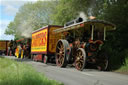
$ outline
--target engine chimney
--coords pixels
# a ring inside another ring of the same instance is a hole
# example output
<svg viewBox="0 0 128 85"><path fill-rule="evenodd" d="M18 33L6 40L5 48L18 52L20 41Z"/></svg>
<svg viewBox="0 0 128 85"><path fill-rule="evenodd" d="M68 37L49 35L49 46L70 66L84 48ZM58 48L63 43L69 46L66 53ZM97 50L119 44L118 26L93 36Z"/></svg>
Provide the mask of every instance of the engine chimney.
<svg viewBox="0 0 128 85"><path fill-rule="evenodd" d="M82 22L83 20L83 18L79 17L76 19L76 23Z"/></svg>
<svg viewBox="0 0 128 85"><path fill-rule="evenodd" d="M82 22L83 20L83 18L79 17L76 19L66 23L64 26L68 26L73 24Z"/></svg>

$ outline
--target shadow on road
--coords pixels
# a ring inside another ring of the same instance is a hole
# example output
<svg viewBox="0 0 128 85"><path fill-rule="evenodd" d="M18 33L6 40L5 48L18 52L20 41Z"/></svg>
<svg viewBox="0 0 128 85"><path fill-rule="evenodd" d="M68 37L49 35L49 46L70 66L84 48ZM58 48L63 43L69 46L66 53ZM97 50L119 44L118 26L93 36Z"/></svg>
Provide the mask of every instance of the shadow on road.
<svg viewBox="0 0 128 85"><path fill-rule="evenodd" d="M14 57L15 56L5 56L3 57L2 58L6 57L4 58L7 58L12 59L19 62L31 62L29 63L34 62L35 62L36 65L36 62L38 62L37 66L38 65L44 64L44 63L40 61L33 61L32 59L24 58L23 59ZM82 72L100 72L100 71L92 67L86 66L85 69L84 68ZM66 66L67 67L62 69L69 69L76 70L74 66L71 64L69 64ZM50 66L57 67L55 62L51 63L47 63L47 65L42 65L45 66ZM1 57L1 56L0 55L0 57ZM61 69L61 68L60 67L60 69Z"/></svg>
<svg viewBox="0 0 128 85"><path fill-rule="evenodd" d="M29 62L34 60L30 59L24 58L25 59L15 58L17 59L13 59L19 62Z"/></svg>

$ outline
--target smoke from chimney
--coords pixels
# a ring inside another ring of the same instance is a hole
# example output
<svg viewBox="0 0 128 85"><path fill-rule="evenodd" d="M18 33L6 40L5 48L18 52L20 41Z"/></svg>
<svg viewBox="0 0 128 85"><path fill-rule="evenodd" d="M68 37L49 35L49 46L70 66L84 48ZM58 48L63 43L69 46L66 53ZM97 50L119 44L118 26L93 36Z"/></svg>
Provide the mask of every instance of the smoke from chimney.
<svg viewBox="0 0 128 85"><path fill-rule="evenodd" d="M84 12L80 12L79 14L79 18L80 17L84 20L82 21L87 21L88 17L87 16Z"/></svg>
<svg viewBox="0 0 128 85"><path fill-rule="evenodd" d="M32 32L35 30L33 28L35 27L31 25L33 25L31 21L29 20L26 21L22 22L17 29L21 34L21 36L24 36L26 38L31 38Z"/></svg>

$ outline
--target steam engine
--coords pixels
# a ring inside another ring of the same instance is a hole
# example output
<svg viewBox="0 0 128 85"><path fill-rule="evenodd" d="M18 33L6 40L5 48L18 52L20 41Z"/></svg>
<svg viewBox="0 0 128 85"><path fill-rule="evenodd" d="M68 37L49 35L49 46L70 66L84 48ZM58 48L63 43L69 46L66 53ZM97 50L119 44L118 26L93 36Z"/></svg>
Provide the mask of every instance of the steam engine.
<svg viewBox="0 0 128 85"><path fill-rule="evenodd" d="M31 39L29 38L23 38L21 39L16 41L17 45L16 49L15 50L15 56L18 58L26 58L24 57L29 58L31 58Z"/></svg>
<svg viewBox="0 0 128 85"><path fill-rule="evenodd" d="M61 28L58 30L54 30L55 33L59 33L62 32L63 34L62 38L58 41L56 48L56 62L57 66L62 67L66 67L68 63L72 64L78 70L83 70L85 66L90 65L95 67L100 70L106 70L108 66L108 58L105 51L102 49L102 45L103 45L106 38L106 31L114 30L116 26L111 23L105 21L93 19L94 20L89 20L85 21L80 17L76 19L72 21L66 23L63 28Z"/></svg>

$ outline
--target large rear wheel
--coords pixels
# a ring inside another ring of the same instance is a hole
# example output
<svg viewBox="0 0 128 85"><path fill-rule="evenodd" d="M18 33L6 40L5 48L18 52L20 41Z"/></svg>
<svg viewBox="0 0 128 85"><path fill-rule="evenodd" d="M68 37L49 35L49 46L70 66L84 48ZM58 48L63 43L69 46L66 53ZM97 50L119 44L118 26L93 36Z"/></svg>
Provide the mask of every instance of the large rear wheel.
<svg viewBox="0 0 128 85"><path fill-rule="evenodd" d="M68 62L67 57L69 57L68 50L69 45L67 41L65 40L59 40L56 47L56 65L60 67L66 67Z"/></svg>
<svg viewBox="0 0 128 85"><path fill-rule="evenodd" d="M76 53L75 62L75 68L78 70L82 71L84 69L86 61L86 54L84 49L83 48L79 48Z"/></svg>
<svg viewBox="0 0 128 85"><path fill-rule="evenodd" d="M97 66L98 70L102 70L103 71L107 70L108 66L108 58L107 54L103 52L104 53L99 53L97 57L96 63L97 61L96 65L97 63Z"/></svg>

